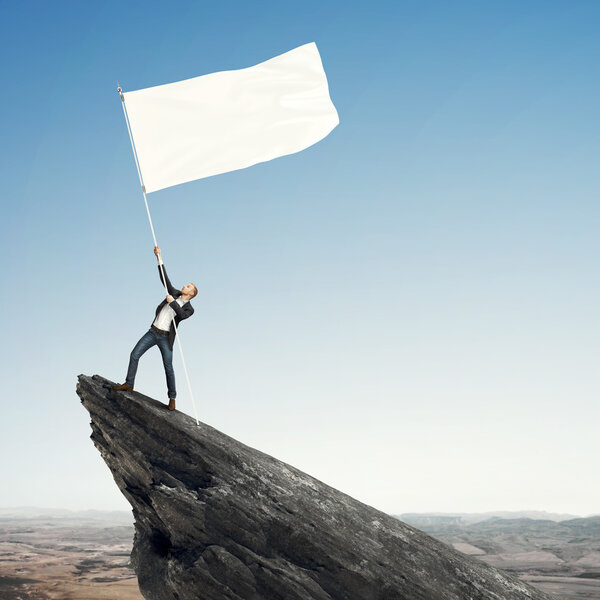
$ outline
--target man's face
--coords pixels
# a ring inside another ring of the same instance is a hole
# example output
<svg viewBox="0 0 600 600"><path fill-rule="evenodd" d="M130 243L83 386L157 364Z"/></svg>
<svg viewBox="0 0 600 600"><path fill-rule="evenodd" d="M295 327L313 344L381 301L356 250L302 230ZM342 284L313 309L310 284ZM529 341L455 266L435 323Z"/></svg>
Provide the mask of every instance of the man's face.
<svg viewBox="0 0 600 600"><path fill-rule="evenodd" d="M194 284L190 283L186 284L181 290L182 294L184 294L190 296L194 296L195 292L195 288Z"/></svg>

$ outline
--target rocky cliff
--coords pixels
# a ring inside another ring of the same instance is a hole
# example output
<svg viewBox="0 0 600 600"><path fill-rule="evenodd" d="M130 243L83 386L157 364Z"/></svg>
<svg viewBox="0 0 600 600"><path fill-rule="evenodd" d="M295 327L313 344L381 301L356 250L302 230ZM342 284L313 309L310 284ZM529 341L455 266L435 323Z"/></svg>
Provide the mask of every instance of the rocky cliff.
<svg viewBox="0 0 600 600"><path fill-rule="evenodd" d="M136 392L112 392L111 382L99 376L80 376L77 392L91 416L92 440L110 469L116 483L133 508L136 529L132 558L142 594L150 600L538 600L551 597L485 564L460 553L416 529L334 489L287 464L247 446L205 424L196 425L195 420L177 411L169 413L163 404Z"/></svg>

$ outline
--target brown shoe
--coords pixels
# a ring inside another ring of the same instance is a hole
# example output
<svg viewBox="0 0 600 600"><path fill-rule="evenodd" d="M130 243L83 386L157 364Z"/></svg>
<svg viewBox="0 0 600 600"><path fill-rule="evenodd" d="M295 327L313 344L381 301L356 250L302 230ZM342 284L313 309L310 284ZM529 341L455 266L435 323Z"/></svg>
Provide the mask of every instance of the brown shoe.
<svg viewBox="0 0 600 600"><path fill-rule="evenodd" d="M120 385L113 386L113 390L120 391L132 391L135 389L132 387L125 383L124 383Z"/></svg>
<svg viewBox="0 0 600 600"><path fill-rule="evenodd" d="M175 410L175 399L171 398L169 399L168 410L171 411Z"/></svg>

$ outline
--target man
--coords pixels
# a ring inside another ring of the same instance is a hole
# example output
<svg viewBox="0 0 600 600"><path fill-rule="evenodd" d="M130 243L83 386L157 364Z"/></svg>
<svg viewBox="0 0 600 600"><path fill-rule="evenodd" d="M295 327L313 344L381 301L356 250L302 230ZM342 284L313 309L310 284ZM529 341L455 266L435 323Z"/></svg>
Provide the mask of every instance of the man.
<svg viewBox="0 0 600 600"><path fill-rule="evenodd" d="M167 297L157 307L154 320L149 330L137 343L130 355L129 365L125 383L112 387L116 390L133 391L134 383L139 360L144 353L154 345L158 345L161 353L166 376L169 400L168 409L171 411L175 409L175 400L176 396L175 377L172 362L172 354L175 337L175 329L173 319L177 327L180 322L193 314L194 310L189 301L198 294L195 284L189 283L179 291L172 285L167 275L162 261L160 247L154 246L154 253L158 261L159 276L164 286L165 282L162 276L163 272L166 279Z"/></svg>

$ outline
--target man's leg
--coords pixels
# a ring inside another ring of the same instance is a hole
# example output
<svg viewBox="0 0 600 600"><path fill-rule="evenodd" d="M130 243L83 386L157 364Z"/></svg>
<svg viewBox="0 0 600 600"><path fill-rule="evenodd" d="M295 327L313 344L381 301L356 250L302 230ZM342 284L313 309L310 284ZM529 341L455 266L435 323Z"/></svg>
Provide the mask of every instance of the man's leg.
<svg viewBox="0 0 600 600"><path fill-rule="evenodd" d="M158 345L162 356L165 372L168 391L168 398L174 400L176 397L175 375L172 363L172 351L169 346L167 337L165 336L160 341Z"/></svg>
<svg viewBox="0 0 600 600"><path fill-rule="evenodd" d="M137 343L131 353L125 384L133 387L137 371L139 359L147 350L157 343L157 336L161 334L156 334L150 329Z"/></svg>

